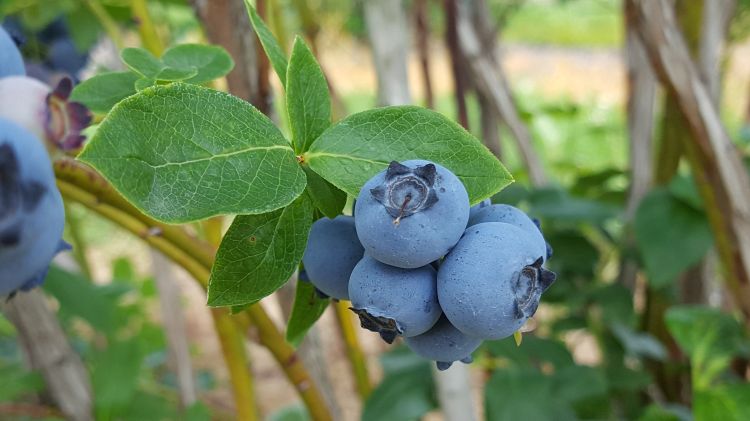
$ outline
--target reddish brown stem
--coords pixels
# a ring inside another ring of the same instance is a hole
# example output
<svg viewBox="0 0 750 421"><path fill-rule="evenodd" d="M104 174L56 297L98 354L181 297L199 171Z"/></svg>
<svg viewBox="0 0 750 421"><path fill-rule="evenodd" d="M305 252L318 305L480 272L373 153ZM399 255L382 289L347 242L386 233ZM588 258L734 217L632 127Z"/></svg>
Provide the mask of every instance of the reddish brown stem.
<svg viewBox="0 0 750 421"><path fill-rule="evenodd" d="M458 40L457 25L457 7L456 0L444 0L444 8L446 27L446 42L450 54L454 85L458 121L463 127L468 129L468 113L466 103L466 79L464 69L461 63L463 60Z"/></svg>
<svg viewBox="0 0 750 421"><path fill-rule="evenodd" d="M427 0L416 0L414 4L415 23L417 48L421 67L425 99L425 105L429 108L434 108L434 103L431 76L429 68L430 57L429 56L429 31L427 13Z"/></svg>

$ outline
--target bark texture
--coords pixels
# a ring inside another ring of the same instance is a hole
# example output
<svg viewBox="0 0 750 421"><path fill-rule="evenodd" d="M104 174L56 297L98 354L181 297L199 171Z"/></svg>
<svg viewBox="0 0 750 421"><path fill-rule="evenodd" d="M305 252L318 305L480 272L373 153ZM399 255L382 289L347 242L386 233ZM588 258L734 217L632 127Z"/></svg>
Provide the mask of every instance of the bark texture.
<svg viewBox="0 0 750 421"><path fill-rule="evenodd" d="M40 373L45 380L47 390L57 406L66 418L77 421L93 421L93 402L92 391L88 372L79 356L71 347L55 315L48 306L44 295L38 288L27 293L20 293L10 300L1 300L0 308L17 330L19 339L31 369Z"/></svg>
<svg viewBox="0 0 750 421"><path fill-rule="evenodd" d="M737 6L737 0L705 0L704 6L698 63L707 89L715 105L718 106L721 95L721 67L729 25Z"/></svg>
<svg viewBox="0 0 750 421"><path fill-rule="evenodd" d="M507 80L501 69L497 64L501 61L495 57L496 51L484 51L482 42L471 19L472 9L476 4L470 0L461 0L458 9L458 38L461 49L472 73L472 79L477 90L481 90L491 102L496 111L507 126L515 139L527 169L531 183L536 186L541 186L548 183L548 178L541 161L533 147L530 132L520 117L513 100Z"/></svg>
<svg viewBox="0 0 750 421"><path fill-rule="evenodd" d="M172 263L157 251L152 250L151 254L152 260L152 268L158 293L162 323L166 336L170 367L176 375L181 407L186 408L193 404L197 398L196 386L193 374L188 337L181 303L182 293L174 278Z"/></svg>
<svg viewBox="0 0 750 421"><path fill-rule="evenodd" d="M417 50L419 57L426 107L430 108L434 108L434 102L431 78L429 65L430 61L429 46L429 25L427 13L427 0L416 0L414 4L415 26Z"/></svg>
<svg viewBox="0 0 750 421"><path fill-rule="evenodd" d="M267 115L272 108L272 98L268 81L268 61L260 46L250 23L243 1L239 0L190 0L197 15L203 24L207 36L211 43L220 45L228 51L235 61L235 67L227 76L229 90L232 94L250 102ZM265 2L259 2L259 14Z"/></svg>
<svg viewBox="0 0 750 421"><path fill-rule="evenodd" d="M412 103L408 80L407 61L409 40L406 15L401 0L369 0L364 2L365 17L376 70L378 85L378 101L380 105L402 105Z"/></svg>
<svg viewBox="0 0 750 421"><path fill-rule="evenodd" d="M708 210L709 218L722 262L724 266L729 287L733 294L736 306L741 310L747 322L750 318L750 181L737 151L720 119L719 113L677 27L674 12L668 0L632 0L634 6L632 18L649 55L652 64L671 96L677 100L680 111L687 121L694 140L685 146L701 194Z"/></svg>
<svg viewBox="0 0 750 421"><path fill-rule="evenodd" d="M652 70L642 42L632 26L632 21L626 21L626 37L627 89L627 124L630 143L630 162L631 182L625 217L631 220L641 200L650 188L653 178L652 164L653 160L652 156L655 100L657 85L656 77ZM631 3L626 3L625 8L632 7Z"/></svg>
<svg viewBox="0 0 750 421"><path fill-rule="evenodd" d="M343 420L341 408L336 398L330 374L327 369L328 365L325 358L325 351L317 323L309 329L303 340L297 349L297 352L303 362L304 366L308 368L310 375L318 386L334 421ZM285 320L288 320L291 314L296 291L297 282L297 277L295 274L275 295L281 308Z"/></svg>

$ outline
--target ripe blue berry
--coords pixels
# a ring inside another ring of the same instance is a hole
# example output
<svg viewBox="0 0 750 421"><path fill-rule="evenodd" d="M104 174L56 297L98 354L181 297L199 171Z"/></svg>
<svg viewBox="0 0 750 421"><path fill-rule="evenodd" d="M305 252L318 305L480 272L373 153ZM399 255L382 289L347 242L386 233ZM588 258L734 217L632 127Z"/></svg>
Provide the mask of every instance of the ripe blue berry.
<svg viewBox="0 0 750 421"><path fill-rule="evenodd" d="M85 138L80 132L91 122L91 115L83 104L67 101L73 89L73 84L70 78L62 78L54 89L39 81L25 76L13 76L0 79L0 117L11 121L28 130L39 139L43 140L51 153L78 149Z"/></svg>
<svg viewBox="0 0 750 421"><path fill-rule="evenodd" d="M80 71L86 64L88 60L88 54L79 52L72 40L68 38L59 38L50 43L48 51L47 62L52 69L64 72L72 76L77 80L77 76Z"/></svg>
<svg viewBox="0 0 750 421"><path fill-rule="evenodd" d="M49 158L41 142L25 129L7 120L0 119L0 295L13 293L20 289L27 290L43 282L49 264L56 253L65 247L61 239L64 225L64 212L62 198L56 187L54 177Z"/></svg>
<svg viewBox="0 0 750 421"><path fill-rule="evenodd" d="M448 368L456 361L461 361L469 364L472 360L471 356L472 352L478 348L481 343L481 339L473 338L466 335L454 327L446 317L442 316L436 324L428 331L420 335L406 338L406 343L414 352L423 357L435 361L439 370L444 370Z"/></svg>
<svg viewBox="0 0 750 421"><path fill-rule="evenodd" d="M526 231L507 223L489 222L469 227L459 242L443 260L438 275L438 296L445 315L457 329L469 336L485 339L500 339L511 335L523 325L536 311L541 295L555 279L555 274L541 267L544 253Z"/></svg>
<svg viewBox="0 0 750 421"><path fill-rule="evenodd" d="M436 287L436 271L429 265L415 269L403 269L384 264L367 255L353 269L349 284L349 294L352 304L352 310L359 315L362 327L380 333L385 341L391 343L397 334L407 337L422 334L431 328L442 314L438 301Z"/></svg>
<svg viewBox="0 0 750 421"><path fill-rule="evenodd" d="M471 224L471 221L474 217L480 210L485 208L491 206L492 204L490 199L486 199L481 202L475 205L470 208L469 224Z"/></svg>
<svg viewBox="0 0 750 421"><path fill-rule="evenodd" d="M333 219L323 218L316 221L311 228L306 249L303 258L303 263L309 279L318 290L331 297L338 299L349 299L348 287L350 275L355 266L363 257L364 250L357 237L354 217L341 215Z"/></svg>
<svg viewBox="0 0 750 421"><path fill-rule="evenodd" d="M470 217L468 225L469 227L477 224L489 222L498 222L507 223L518 227L527 232L531 239L536 244L539 251L546 261L551 255L551 249L549 249L541 231L537 221L530 218L524 212L517 208L509 205L501 204L496 204L479 209Z"/></svg>
<svg viewBox="0 0 750 421"><path fill-rule="evenodd" d="M8 76L19 75L26 75L22 56L11 36L0 26L0 78Z"/></svg>
<svg viewBox="0 0 750 421"><path fill-rule="evenodd" d="M461 181L447 169L439 165L421 160L413 160L402 163L392 162L387 169L370 179L363 187L357 200L355 209L357 234L367 254L381 262L397 267L410 269L422 267L444 256L460 238L468 220L469 212L468 195Z"/></svg>

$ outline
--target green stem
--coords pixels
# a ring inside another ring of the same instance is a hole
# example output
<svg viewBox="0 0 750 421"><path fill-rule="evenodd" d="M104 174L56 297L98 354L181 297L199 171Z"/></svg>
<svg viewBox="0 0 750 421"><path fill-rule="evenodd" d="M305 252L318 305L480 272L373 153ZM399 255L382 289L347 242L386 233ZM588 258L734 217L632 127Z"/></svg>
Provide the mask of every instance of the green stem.
<svg viewBox="0 0 750 421"><path fill-rule="evenodd" d="M132 13L138 24L138 28L141 40L144 47L157 57L161 56L164 50L164 45L149 14L146 0L131 0L131 7Z"/></svg>
<svg viewBox="0 0 750 421"><path fill-rule="evenodd" d="M202 265L210 268L213 264L214 257L216 250L208 243L189 234L179 226L163 224L154 220L143 214L127 201L112 188L110 184L91 168L71 159L60 159L55 161L53 165L57 179L78 187L92 194L102 204L106 204L123 212L135 218L152 230L153 234L166 239L177 246L187 254L193 257Z"/></svg>
<svg viewBox="0 0 750 421"><path fill-rule="evenodd" d="M283 14L283 10L278 0L268 0L268 6L270 18L269 20L272 26L272 31L285 53L288 53L289 43L288 43L286 26Z"/></svg>
<svg viewBox="0 0 750 421"><path fill-rule="evenodd" d="M253 325L258 331L260 341L274 356L284 371L288 379L297 390L304 402L312 419L317 421L332 420L331 415L320 392L313 382L296 351L288 344L276 326L265 311L258 303L249 307L245 312L249 317Z"/></svg>
<svg viewBox="0 0 750 421"><path fill-rule="evenodd" d="M214 307L211 312L215 328L219 338L224 358L230 375L237 413L237 419L241 420L256 421L260 419L259 410L256 404L254 383L245 349L245 343L238 326L234 321L228 311Z"/></svg>
<svg viewBox="0 0 750 421"><path fill-rule="evenodd" d="M113 43L118 50L123 49L125 45L119 28L117 24L98 0L84 0L85 3L98 20Z"/></svg>
<svg viewBox="0 0 750 421"><path fill-rule="evenodd" d="M72 159L55 162L55 171L60 190L64 198L78 202L124 228L140 238L182 267L206 290L215 252L207 252L202 242L187 234L180 227L163 224L142 214L115 192L98 174ZM243 313L232 318L239 328L246 329L252 325L257 331L260 342L270 351L288 378L302 398L312 418L321 421L330 420L331 416L322 396L294 350L285 340L279 330L269 317L261 303L256 303Z"/></svg>
<svg viewBox="0 0 750 421"><path fill-rule="evenodd" d="M335 303L335 311L338 323L345 341L347 353L354 372L357 389L363 401L368 397L372 390L372 386L370 381L365 357L356 334L355 325L353 324L352 313L349 309L350 305L349 301L339 301Z"/></svg>
<svg viewBox="0 0 750 421"><path fill-rule="evenodd" d="M86 256L86 245L81 236L79 221L79 218L73 214L71 205L65 202L64 206L65 210L65 220L73 247L73 255L82 273L90 280L92 279L92 275L91 268Z"/></svg>

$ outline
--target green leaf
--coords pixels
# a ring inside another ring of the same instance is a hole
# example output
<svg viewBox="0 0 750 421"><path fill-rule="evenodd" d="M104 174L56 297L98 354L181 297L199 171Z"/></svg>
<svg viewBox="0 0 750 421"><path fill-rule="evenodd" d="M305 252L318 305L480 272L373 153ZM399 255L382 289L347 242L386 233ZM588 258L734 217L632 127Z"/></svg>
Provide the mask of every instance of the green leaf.
<svg viewBox="0 0 750 421"><path fill-rule="evenodd" d="M114 72L99 74L78 84L74 89L71 96L71 101L80 102L95 113L104 114L108 113L115 104L124 99L136 93L135 82L141 77L135 73L128 71L123 72Z"/></svg>
<svg viewBox="0 0 750 421"><path fill-rule="evenodd" d="M643 413L638 419L638 421L691 421L693 418L690 409L676 404L671 404L667 406L662 406L658 404L652 404L647 407Z"/></svg>
<svg viewBox="0 0 750 421"><path fill-rule="evenodd" d="M594 222L600 222L613 217L617 215L619 211L617 207L597 201L580 198L571 196L568 192L559 187L546 187L533 190L527 200L531 203L531 214L537 217L553 219L572 223L585 222L589 223Z"/></svg>
<svg viewBox="0 0 750 421"><path fill-rule="evenodd" d="M156 80L161 81L166 81L170 82L175 81L184 81L193 77L198 74L198 70L194 67L186 68L179 68L165 67L159 71L155 77Z"/></svg>
<svg viewBox="0 0 750 421"><path fill-rule="evenodd" d="M19 365L4 365L0 360L0 376L3 380L0 384L0 402L12 402L23 396L35 393L44 390L45 386L45 381L41 374L34 372L30 372Z"/></svg>
<svg viewBox="0 0 750 421"><path fill-rule="evenodd" d="M108 333L114 330L115 326L116 307L119 296L111 294L108 288L96 285L81 277L52 266L45 281L43 289L58 300L61 313L72 316L80 317L101 333Z"/></svg>
<svg viewBox="0 0 750 421"><path fill-rule="evenodd" d="M195 44L184 44L169 48L159 60L146 50L138 48L125 48L120 55L129 68L143 76L147 80L172 81L183 81L194 84L204 83L225 75L233 68L234 62L225 50L220 47ZM139 90L145 88L145 82L141 82Z"/></svg>
<svg viewBox="0 0 750 421"><path fill-rule="evenodd" d="M109 114L78 158L95 167L115 188L144 213L159 220L171 223L189 222L223 214L260 214L288 205L303 192L306 184L304 175L288 142L269 119L246 102L227 94L191 84L176 83L147 89L119 103Z"/></svg>
<svg viewBox="0 0 750 421"><path fill-rule="evenodd" d="M668 309L665 318L667 328L682 350L690 356L693 373L693 390L706 390L710 387L712 382L722 371L728 367L732 357L739 354L742 348L747 345L741 325L733 318L716 309L700 306L685 306L673 306Z"/></svg>
<svg viewBox="0 0 750 421"><path fill-rule="evenodd" d="M245 4L248 14L250 20L271 64L279 78L283 86L286 86L286 76L288 64L286 56L283 49L279 44L273 34L260 17L252 5L249 0L245 0Z"/></svg>
<svg viewBox="0 0 750 421"><path fill-rule="evenodd" d="M297 404L284 407L270 414L266 419L266 421L309 421L311 419L307 410L303 405Z"/></svg>
<svg viewBox="0 0 750 421"><path fill-rule="evenodd" d="M98 352L94 357L92 363L91 381L95 398L94 403L96 414L96 419L115 419L133 403L132 398L136 392L140 369L143 363L144 356L137 342L133 341L111 343L106 349Z"/></svg>
<svg viewBox="0 0 750 421"><path fill-rule="evenodd" d="M194 403L185 409L184 418L187 421L211 421L211 410L202 402L199 401Z"/></svg>
<svg viewBox="0 0 750 421"><path fill-rule="evenodd" d="M569 403L556 395L556 386L552 378L543 374L532 368L523 369L503 369L495 371L485 388L485 403L486 421L545 420L577 420L576 415Z"/></svg>
<svg viewBox="0 0 750 421"><path fill-rule="evenodd" d="M568 366L574 365L574 360L564 343L557 340L542 338L532 334L525 334L521 345L517 346L512 338L508 338L501 340L485 341L483 345L493 357L498 357L505 358L520 366L532 367L542 362L546 362L551 364L557 369Z"/></svg>
<svg viewBox="0 0 750 421"><path fill-rule="evenodd" d="M159 421L180 419L188 421L187 414L177 414L177 408L170 396L162 394L153 393L147 393L138 389L130 400L130 404L111 420ZM210 418L204 418L204 420L210 420Z"/></svg>
<svg viewBox="0 0 750 421"><path fill-rule="evenodd" d="M588 300L597 306L601 319L605 324L610 325L617 323L632 325L636 324L637 316L634 311L633 296L632 291L619 283L614 283L610 284L599 284L595 286L590 286L588 293Z"/></svg>
<svg viewBox="0 0 750 421"><path fill-rule="evenodd" d="M674 176L667 187L672 195L676 198L698 210L704 210L703 200L691 175L679 175Z"/></svg>
<svg viewBox="0 0 750 421"><path fill-rule="evenodd" d="M229 73L234 66L234 62L229 54L222 47L197 44L182 44L169 49L163 54L161 58L164 64L173 68L196 68L197 74L185 81L189 83L198 84L207 82L221 77Z"/></svg>
<svg viewBox="0 0 750 421"><path fill-rule="evenodd" d="M633 356L644 357L659 361L665 361L668 355L664 346L653 336L649 333L638 331L622 323L613 323L611 327L612 332L620 342L627 353Z"/></svg>
<svg viewBox="0 0 750 421"><path fill-rule="evenodd" d="M301 260L306 246L308 234L312 224L312 205L307 195L302 195L290 205L282 209L260 215L237 216L221 242L211 274L208 291L208 306L231 306L255 302L272 293L285 284Z"/></svg>
<svg viewBox="0 0 750 421"><path fill-rule="evenodd" d="M415 106L395 106L375 109L351 115L328 129L313 144L304 157L310 167L324 178L348 194L356 197L364 183L394 160L424 159L443 165L457 175L466 187L471 203L475 204L499 191L513 181L512 176L481 142L457 124L436 112Z"/></svg>
<svg viewBox="0 0 750 421"><path fill-rule="evenodd" d="M322 315L330 302L329 298L321 298L311 282L300 279L297 284L295 299L289 320L287 324L286 336L286 340L295 347L299 346L304 337L307 332Z"/></svg>
<svg viewBox="0 0 750 421"><path fill-rule="evenodd" d="M604 373L597 368L579 365L571 365L557 369L552 377L553 381L553 395L557 398L572 403L595 397L606 397L607 391L607 382Z"/></svg>
<svg viewBox="0 0 750 421"><path fill-rule="evenodd" d="M141 48L126 48L121 51L121 58L128 67L135 72L147 78L155 79L158 74L164 67L162 62L148 51Z"/></svg>
<svg viewBox="0 0 750 421"><path fill-rule="evenodd" d="M346 204L347 194L335 187L309 168L308 166L303 166L307 179L307 186L306 190L310 196L316 208L320 210L325 216L332 219L341 214L343 209Z"/></svg>
<svg viewBox="0 0 750 421"><path fill-rule="evenodd" d="M711 421L719 419L723 421L744 421L750 419L750 384L740 384L722 385L713 387L708 390L696 392L694 400L694 416L696 421Z"/></svg>
<svg viewBox="0 0 750 421"><path fill-rule="evenodd" d="M384 377L395 375L399 373L414 369L421 369L426 363L425 359L416 354L405 345L401 345L395 347L389 351L380 355L380 364L383 370Z"/></svg>
<svg viewBox="0 0 750 421"><path fill-rule="evenodd" d="M326 79L318 63L313 54L301 38L296 37L287 72L286 101L293 144L297 153L304 153L310 146L331 124L331 103Z"/></svg>
<svg viewBox="0 0 750 421"><path fill-rule="evenodd" d="M379 421L383 420L396 421L410 421L419 418L431 410L437 407L434 397L435 393L435 388L430 367L428 361L424 361L419 365L412 368L388 374L371 394L365 403L362 416L362 421Z"/></svg>
<svg viewBox="0 0 750 421"><path fill-rule="evenodd" d="M255 303L246 303L244 304L231 306L230 309L230 314L233 315L239 314L243 312L249 308L250 306L254 304Z"/></svg>
<svg viewBox="0 0 750 421"><path fill-rule="evenodd" d="M609 365L604 368L610 391L615 393L620 392L625 392L640 391L646 388L652 381L651 377L647 371L639 371L626 367L621 363Z"/></svg>
<svg viewBox="0 0 750 421"><path fill-rule="evenodd" d="M79 52L85 52L93 48L95 43L99 40L99 37L102 30L101 26L98 20L88 7L81 7L79 6L65 14L65 19L66 25L70 34L70 38Z"/></svg>
<svg viewBox="0 0 750 421"><path fill-rule="evenodd" d="M637 242L651 285L657 288L663 287L674 281L679 274L699 262L710 248L713 242L712 234L705 215L690 205L675 198L665 189L655 189L643 199L636 213L634 225Z"/></svg>
<svg viewBox="0 0 750 421"><path fill-rule="evenodd" d="M135 83L135 89L139 92L156 85L156 80L145 77L140 77Z"/></svg>

